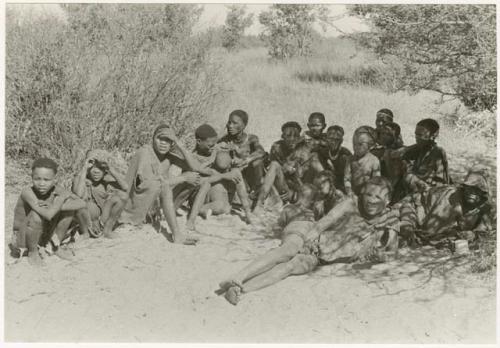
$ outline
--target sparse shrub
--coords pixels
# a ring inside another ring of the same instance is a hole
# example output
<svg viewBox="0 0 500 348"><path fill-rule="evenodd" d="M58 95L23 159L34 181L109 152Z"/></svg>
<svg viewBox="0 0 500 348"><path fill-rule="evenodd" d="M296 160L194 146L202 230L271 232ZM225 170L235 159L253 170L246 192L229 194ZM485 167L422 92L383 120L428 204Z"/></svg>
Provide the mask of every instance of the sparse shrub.
<svg viewBox="0 0 500 348"><path fill-rule="evenodd" d="M239 44L244 34L246 28L250 27L253 22L253 14L246 14L246 6L236 5L232 5L228 7L229 11L226 18L222 33L222 46L229 50L235 49Z"/></svg>
<svg viewBox="0 0 500 348"><path fill-rule="evenodd" d="M74 171L88 150L98 148L129 153L137 147L151 140L151 132L159 122L169 123L182 138L201 121L221 91L219 67L210 57L208 36L196 36L190 31L200 12L198 6L173 4L167 5L70 4L64 6L68 14L68 23L43 20L34 22L18 23L10 16L7 23L6 94L7 98L6 151L11 157L48 155L58 160L64 173Z"/></svg>

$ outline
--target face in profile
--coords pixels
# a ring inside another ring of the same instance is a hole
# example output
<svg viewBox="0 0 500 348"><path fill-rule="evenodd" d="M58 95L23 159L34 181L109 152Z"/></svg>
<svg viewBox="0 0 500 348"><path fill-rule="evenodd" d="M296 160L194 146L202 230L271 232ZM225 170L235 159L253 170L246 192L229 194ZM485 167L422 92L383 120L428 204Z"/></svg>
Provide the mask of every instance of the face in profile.
<svg viewBox="0 0 500 348"><path fill-rule="evenodd" d="M435 135L431 134L430 130L429 130L422 126L418 125L417 124L415 132L415 136L416 144L419 145L426 145L430 143L431 141L435 139Z"/></svg>
<svg viewBox="0 0 500 348"><path fill-rule="evenodd" d="M38 193L43 195L47 193L55 184L55 178L56 174L55 174L54 170L47 168L39 167L32 170L32 177L33 187Z"/></svg>
<svg viewBox="0 0 500 348"><path fill-rule="evenodd" d="M202 139L197 139L197 149L200 154L208 156L212 154L214 148L217 142L217 137L210 137L212 138Z"/></svg>
<svg viewBox="0 0 500 348"><path fill-rule="evenodd" d="M333 130L331 130L327 132L327 136L326 140L329 148L331 152L335 152L340 148L343 141L343 135L339 131Z"/></svg>
<svg viewBox="0 0 500 348"><path fill-rule="evenodd" d="M239 116L235 115L231 115L226 126L228 134L233 136L238 134L242 132L244 130L245 126L245 125L243 121Z"/></svg>
<svg viewBox="0 0 500 348"><path fill-rule="evenodd" d="M95 166L92 166L89 172L91 180L95 182L98 182L102 180L105 174L103 170L94 165Z"/></svg>
<svg viewBox="0 0 500 348"><path fill-rule="evenodd" d="M364 133L361 133L353 136L353 148L354 154L358 157L362 157L368 153L373 145L373 141L372 139L368 134Z"/></svg>
<svg viewBox="0 0 500 348"><path fill-rule="evenodd" d="M289 149L293 149L296 145L298 142L300 138L300 133L298 129L293 127L288 127L283 130L282 134L282 138L285 144Z"/></svg>
<svg viewBox="0 0 500 348"><path fill-rule="evenodd" d="M320 119L316 118L312 118L308 123L307 125L309 130L309 133L311 137L319 137L322 133L324 129L326 126Z"/></svg>
<svg viewBox="0 0 500 348"><path fill-rule="evenodd" d="M361 194L361 201L362 207L364 211L369 218L374 217L378 215L385 210L390 200L390 194L388 189L382 186L378 185L371 184L367 184L364 188Z"/></svg>
<svg viewBox="0 0 500 348"><path fill-rule="evenodd" d="M156 152L162 155L165 155L170 152L173 143L171 139L165 136L160 134L155 137L153 141L153 145Z"/></svg>

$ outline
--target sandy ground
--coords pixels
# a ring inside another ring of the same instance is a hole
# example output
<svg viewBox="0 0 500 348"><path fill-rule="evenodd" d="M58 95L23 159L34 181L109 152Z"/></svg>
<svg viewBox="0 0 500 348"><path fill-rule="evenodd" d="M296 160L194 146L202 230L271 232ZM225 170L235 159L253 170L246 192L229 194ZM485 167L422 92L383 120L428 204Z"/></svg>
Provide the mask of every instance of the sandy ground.
<svg viewBox="0 0 500 348"><path fill-rule="evenodd" d="M136 231L129 226L119 227L120 240L100 239L84 240L75 242L76 259L70 262L49 256L45 268L35 270L25 261L17 263L7 255L5 274L5 340L10 341L41 342L54 341L93 342L213 342L382 343L493 343L495 339L495 279L471 274L468 269L467 259L430 249L423 249L416 252L403 251L399 259L388 264L340 265L323 266L310 275L293 277L266 289L245 295L237 307L232 306L221 297L214 294L219 282L253 258L280 243L262 231L247 229L236 215L196 221L201 234L201 243L195 247L173 245L148 225ZM13 208L18 191L6 189L6 232L11 230Z"/></svg>

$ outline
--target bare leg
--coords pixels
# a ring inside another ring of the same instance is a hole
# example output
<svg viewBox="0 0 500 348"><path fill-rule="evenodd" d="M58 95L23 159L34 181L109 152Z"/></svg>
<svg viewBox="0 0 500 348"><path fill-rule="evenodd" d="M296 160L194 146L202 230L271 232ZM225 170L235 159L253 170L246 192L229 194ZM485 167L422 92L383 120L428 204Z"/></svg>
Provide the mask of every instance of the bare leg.
<svg viewBox="0 0 500 348"><path fill-rule="evenodd" d="M275 161L272 161L266 174L264 178L264 181L258 196L257 206L263 206L265 200L269 194L277 176L278 166L279 168L281 167L279 163Z"/></svg>
<svg viewBox="0 0 500 348"><path fill-rule="evenodd" d="M76 212L76 217L80 227L80 233L85 236L90 236L89 230L91 225L91 218L87 208L86 207L82 209L78 209Z"/></svg>
<svg viewBox="0 0 500 348"><path fill-rule="evenodd" d="M27 216L27 221L26 225L21 228L25 229L24 235L26 236L26 240L28 251L28 260L32 265L39 266L43 265L43 261L40 256L38 249L39 242L41 237L43 233L44 221L35 211L31 211Z"/></svg>
<svg viewBox="0 0 500 348"><path fill-rule="evenodd" d="M241 177L241 179L236 185L236 192L241 202L248 223L253 224L257 223L257 222L254 215L252 214L250 201L247 190L246 185L243 179Z"/></svg>
<svg viewBox="0 0 500 348"><path fill-rule="evenodd" d="M104 212L101 218L104 223L103 233L105 237L113 239L112 238L116 237L112 231L118 219L126 204L126 200L116 196L109 200L110 212L107 218L104 217ZM109 204L107 201L105 206Z"/></svg>
<svg viewBox="0 0 500 348"><path fill-rule="evenodd" d="M241 286L236 285L228 289L225 296L228 301L233 304L236 305L240 299L240 294L258 290L276 283L292 275L297 275L306 274L314 270L318 263L317 257L313 255L308 255L298 254L289 261L277 265L268 271L256 276Z"/></svg>
<svg viewBox="0 0 500 348"><path fill-rule="evenodd" d="M204 203L207 195L210 190L211 186L210 182L203 182L200 187L193 203L188 219L186 223L186 228L189 230L194 230L194 226L196 218L201 210Z"/></svg>
<svg viewBox="0 0 500 348"><path fill-rule="evenodd" d="M163 185L161 190L160 199L162 209L167 221L167 223L173 236L174 243L186 244L187 245L192 245L196 244L197 240L196 239L188 238L185 234L181 232L177 222L177 219L173 199L173 195L172 188L168 185Z"/></svg>
<svg viewBox="0 0 500 348"><path fill-rule="evenodd" d="M282 245L265 253L265 254L257 258L228 280L220 283L221 289L225 289L234 284L239 284L241 285L246 281L271 269L281 263L287 262L298 254L303 246L303 239L296 235L290 235L285 238Z"/></svg>
<svg viewBox="0 0 500 348"><path fill-rule="evenodd" d="M71 224L74 218L75 212L61 212L57 223L52 234L57 238L52 238L56 248L55 255L62 259L71 260L74 256L73 252L66 247L60 245L66 237Z"/></svg>

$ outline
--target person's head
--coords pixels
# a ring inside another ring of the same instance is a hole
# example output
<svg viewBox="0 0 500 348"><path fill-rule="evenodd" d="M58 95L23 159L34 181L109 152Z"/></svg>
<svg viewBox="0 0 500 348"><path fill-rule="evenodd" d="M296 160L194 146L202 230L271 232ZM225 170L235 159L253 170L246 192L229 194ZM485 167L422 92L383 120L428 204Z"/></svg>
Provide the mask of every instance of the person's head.
<svg viewBox="0 0 500 348"><path fill-rule="evenodd" d="M433 144L435 140L439 134L439 124L436 120L429 118L421 120L417 123L415 131L415 137L417 145L423 146Z"/></svg>
<svg viewBox="0 0 500 348"><path fill-rule="evenodd" d="M328 146L329 150L332 152L336 152L341 146L343 142L344 130L341 126L335 125L328 127L326 134L326 139Z"/></svg>
<svg viewBox="0 0 500 348"><path fill-rule="evenodd" d="M214 128L207 124L204 124L200 126L195 130L196 148L199 153L203 155L207 155L207 156L211 154L217 142L218 138L217 133Z"/></svg>
<svg viewBox="0 0 500 348"><path fill-rule="evenodd" d="M333 172L328 170L324 170L316 175L313 182L322 198L328 197L329 196L331 192L335 190L334 181L335 183L335 176Z"/></svg>
<svg viewBox="0 0 500 348"><path fill-rule="evenodd" d="M165 155L170 152L173 145L173 141L171 138L172 130L168 125L164 124L160 124L155 130L153 136L153 147L156 152L161 155Z"/></svg>
<svg viewBox="0 0 500 348"><path fill-rule="evenodd" d="M386 178L378 176L379 177L373 177L366 181L361 190L360 197L360 203L362 211L366 217L371 218L377 216L384 211L390 202L391 198L392 188L391 184Z"/></svg>
<svg viewBox="0 0 500 348"><path fill-rule="evenodd" d="M88 177L94 182L100 182L104 177L107 172L108 167L107 164L96 159L95 160L94 158L92 167L89 169L88 173Z"/></svg>
<svg viewBox="0 0 500 348"><path fill-rule="evenodd" d="M231 167L232 159L229 152L227 151L219 150L221 151L217 151L214 164L217 170L224 172L230 169Z"/></svg>
<svg viewBox="0 0 500 348"><path fill-rule="evenodd" d="M462 194L464 203L470 207L474 207L480 205L488 199L489 195L489 185L488 181L489 175L489 171L487 167L480 165L474 165L469 171L462 185Z"/></svg>
<svg viewBox="0 0 500 348"><path fill-rule="evenodd" d="M354 132L353 139L353 147L354 155L359 158L365 156L376 143L376 138L375 131L372 127L366 126L361 126Z"/></svg>
<svg viewBox="0 0 500 348"><path fill-rule="evenodd" d="M300 135L302 128L297 122L291 121L283 124L281 128L282 133L281 137L283 140L286 146L291 149L294 148L300 139Z"/></svg>
<svg viewBox="0 0 500 348"><path fill-rule="evenodd" d="M33 188L39 193L43 195L50 191L54 187L56 182L57 166L56 162L51 159L47 158L39 158L33 162L32 167L32 178Z"/></svg>
<svg viewBox="0 0 500 348"><path fill-rule="evenodd" d="M325 128L326 128L326 122L324 114L323 114L319 112L314 112L309 116L307 126L308 127L310 136L316 138L320 136Z"/></svg>
<svg viewBox="0 0 500 348"><path fill-rule="evenodd" d="M300 187L298 194L298 202L303 206L308 208L312 206L316 200L318 194L318 190L314 185L307 183Z"/></svg>
<svg viewBox="0 0 500 348"><path fill-rule="evenodd" d="M381 145L385 146L389 146L393 145L400 135L400 131L401 131L400 127L397 123L391 122L389 122L378 128L377 129L377 142Z"/></svg>
<svg viewBox="0 0 500 348"><path fill-rule="evenodd" d="M390 109L385 108L380 110L379 110L376 115L376 127L379 128L383 126L388 122L392 122L394 118L393 113Z"/></svg>
<svg viewBox="0 0 500 348"><path fill-rule="evenodd" d="M236 135L240 134L244 130L248 123L248 115L245 111L241 110L234 110L229 114L229 118L226 127L229 135Z"/></svg>

